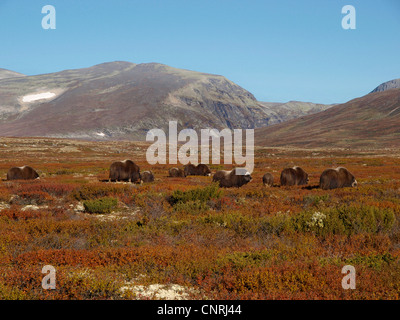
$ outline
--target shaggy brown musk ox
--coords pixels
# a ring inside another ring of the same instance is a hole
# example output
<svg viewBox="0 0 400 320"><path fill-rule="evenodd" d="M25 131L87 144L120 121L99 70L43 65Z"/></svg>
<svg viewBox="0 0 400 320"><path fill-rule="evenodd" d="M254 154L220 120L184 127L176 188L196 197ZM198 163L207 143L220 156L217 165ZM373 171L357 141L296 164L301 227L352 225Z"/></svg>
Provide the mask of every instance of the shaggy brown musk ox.
<svg viewBox="0 0 400 320"><path fill-rule="evenodd" d="M23 166L21 167L12 167L7 173L7 180L29 180L39 178L38 174L32 167L28 166Z"/></svg>
<svg viewBox="0 0 400 320"><path fill-rule="evenodd" d="M110 169L109 180L113 182L118 181L130 181L134 183L140 182L141 177L140 176L140 170L139 166L134 163L133 161L129 160L126 160L122 161L118 161L114 162L111 164Z"/></svg>
<svg viewBox="0 0 400 320"><path fill-rule="evenodd" d="M149 182L153 182L154 180L154 176L152 172L153 171L145 171L141 173L140 174L141 180L145 183Z"/></svg>
<svg viewBox="0 0 400 320"><path fill-rule="evenodd" d="M280 181L281 186L289 186L300 185L304 185L308 184L309 180L308 175L302 168L296 166L292 168L286 168L281 172Z"/></svg>
<svg viewBox="0 0 400 320"><path fill-rule="evenodd" d="M184 170L185 176L194 175L203 176L207 176L211 175L211 171L207 165L203 164L199 164L196 166L192 164L188 164L184 166Z"/></svg>
<svg viewBox="0 0 400 320"><path fill-rule="evenodd" d="M222 187L228 188L232 187L236 187L238 188L250 182L252 179L251 175L246 169L242 168L236 168L230 171L222 170L216 172L213 177L213 182L219 182L219 186Z"/></svg>
<svg viewBox="0 0 400 320"><path fill-rule="evenodd" d="M179 168L174 167L169 169L169 177L185 177L184 171L183 170Z"/></svg>
<svg viewBox="0 0 400 320"><path fill-rule="evenodd" d="M267 186L273 186L274 180L274 179L271 173L268 173L264 174L264 175L262 179L264 185Z"/></svg>
<svg viewBox="0 0 400 320"><path fill-rule="evenodd" d="M347 169L342 167L339 167L335 169L327 169L321 174L320 179L320 188L324 190L339 188L346 187L357 187L357 182L354 176Z"/></svg>

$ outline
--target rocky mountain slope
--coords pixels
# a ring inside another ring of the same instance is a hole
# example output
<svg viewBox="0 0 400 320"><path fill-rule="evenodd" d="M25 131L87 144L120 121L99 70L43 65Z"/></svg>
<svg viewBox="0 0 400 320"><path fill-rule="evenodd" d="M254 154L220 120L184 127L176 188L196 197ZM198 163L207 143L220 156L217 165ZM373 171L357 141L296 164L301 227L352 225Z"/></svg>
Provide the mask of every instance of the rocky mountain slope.
<svg viewBox="0 0 400 320"><path fill-rule="evenodd" d="M264 108L264 112L269 115L270 119L268 125L284 122L289 120L312 114L326 110L330 108L335 105L316 104L310 102L290 101L289 102L283 103L263 102L259 102Z"/></svg>
<svg viewBox="0 0 400 320"><path fill-rule="evenodd" d="M388 82L383 83L374 89L371 93L378 92L380 92L392 89L400 88L400 79L393 79L395 80L386 81Z"/></svg>
<svg viewBox="0 0 400 320"><path fill-rule="evenodd" d="M5 69L0 68L0 80L3 79L18 77L24 76L26 76L20 73Z"/></svg>
<svg viewBox="0 0 400 320"><path fill-rule="evenodd" d="M372 147L376 148L389 147L400 147L400 88L398 89L389 89L382 91L376 91L359 98L350 101L346 103L334 106L328 110L275 125L266 128L256 129L255 136L257 145L266 146L286 146L309 147L341 147L345 148L360 147Z"/></svg>
<svg viewBox="0 0 400 320"><path fill-rule="evenodd" d="M222 76L179 69L156 63L136 64L125 62L113 62L97 65L92 67L40 75L0 79L0 136L42 136L91 139L121 139L144 140L149 129L160 128L167 131L169 120L178 120L178 128L192 128L196 129L209 128L221 129L226 128L253 128L262 127L314 111L322 106L292 102L288 104L277 104L259 103L251 93Z"/></svg>

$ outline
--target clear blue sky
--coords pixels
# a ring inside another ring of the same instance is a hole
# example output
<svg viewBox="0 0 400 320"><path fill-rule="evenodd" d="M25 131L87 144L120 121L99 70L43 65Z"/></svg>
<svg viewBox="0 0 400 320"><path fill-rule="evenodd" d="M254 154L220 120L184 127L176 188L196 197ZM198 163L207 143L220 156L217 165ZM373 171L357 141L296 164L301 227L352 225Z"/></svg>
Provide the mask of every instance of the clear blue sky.
<svg viewBox="0 0 400 320"><path fill-rule="evenodd" d="M0 0L0 67L31 75L91 66L103 62L122 60L136 63L157 62L180 68L223 75L250 91L261 101L282 101L296 100L323 103L335 103L344 102L367 93L380 83L400 77L400 0L394 0L230 0L118 0L108 1L94 0ZM343 30L341 24L343 6L349 4L356 8L356 30ZM44 16L41 12L42 7L49 4L56 8L56 30L44 30L40 24Z"/></svg>

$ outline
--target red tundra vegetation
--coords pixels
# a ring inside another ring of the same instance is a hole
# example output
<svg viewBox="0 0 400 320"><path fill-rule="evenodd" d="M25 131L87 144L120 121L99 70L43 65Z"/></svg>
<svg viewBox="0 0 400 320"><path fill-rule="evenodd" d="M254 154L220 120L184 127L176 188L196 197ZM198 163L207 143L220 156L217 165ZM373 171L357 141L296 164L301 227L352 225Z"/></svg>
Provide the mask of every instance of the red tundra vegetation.
<svg viewBox="0 0 400 320"><path fill-rule="evenodd" d="M170 165L148 165L145 159L146 144L130 142L89 142L39 138L22 139L6 138L0 145L0 238L0 299L123 299L142 298L138 292L121 290L125 285L177 284L187 289L187 299L400 299L400 150L348 150L340 149L322 150L257 148L253 180L240 188L221 189L207 176L168 177ZM139 184L107 182L111 162L130 158L144 170L152 170L155 182ZM282 168L300 166L309 174L309 185L286 187L264 187L261 177L269 171L278 182ZM320 174L326 169L344 166L357 178L358 187L322 190L318 187ZM5 181L9 167L29 164L39 173L40 179ZM341 285L344 275L340 272L345 265L354 265L357 277L356 290L344 290ZM56 290L42 289L42 267L51 264L56 270ZM212 173L222 169L231 170L233 166L209 165Z"/></svg>

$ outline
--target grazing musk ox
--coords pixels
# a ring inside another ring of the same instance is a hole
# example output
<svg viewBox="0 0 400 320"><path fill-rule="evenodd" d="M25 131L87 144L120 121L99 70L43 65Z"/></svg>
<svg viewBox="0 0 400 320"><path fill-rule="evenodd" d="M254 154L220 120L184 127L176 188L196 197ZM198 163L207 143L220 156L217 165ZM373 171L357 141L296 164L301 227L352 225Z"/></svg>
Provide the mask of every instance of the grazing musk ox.
<svg viewBox="0 0 400 320"><path fill-rule="evenodd" d="M179 168L174 167L169 169L169 176L172 177L185 177L185 174L183 170Z"/></svg>
<svg viewBox="0 0 400 320"><path fill-rule="evenodd" d="M112 163L110 167L110 170L109 179L111 182L120 181L130 181L134 183L136 182L140 182L141 177L140 176L140 168L133 161L129 160L125 160L123 161L117 161Z"/></svg>
<svg viewBox="0 0 400 320"><path fill-rule="evenodd" d="M266 186L273 186L274 180L274 179L271 173L268 173L264 174L264 175L262 179L263 180L263 184Z"/></svg>
<svg viewBox="0 0 400 320"><path fill-rule="evenodd" d="M213 177L213 182L219 182L219 186L222 187L228 188L232 187L236 187L238 188L248 183L252 180L252 178L249 172L244 168L236 168L230 171L222 170L216 172ZM243 173L241 174L238 173Z"/></svg>
<svg viewBox="0 0 400 320"><path fill-rule="evenodd" d="M192 164L188 164L184 166L184 170L185 176L194 175L205 176L209 176L211 175L211 171L207 165L203 164L199 164L196 166Z"/></svg>
<svg viewBox="0 0 400 320"><path fill-rule="evenodd" d="M296 166L292 168L285 168L281 173L280 180L281 186L306 185L309 181L308 174L301 168Z"/></svg>
<svg viewBox="0 0 400 320"><path fill-rule="evenodd" d="M32 167L28 166L23 166L21 167L12 167L7 173L7 180L31 180L39 178L38 174Z"/></svg>
<svg viewBox="0 0 400 320"><path fill-rule="evenodd" d="M153 171L145 171L141 173L140 174L141 180L146 183L149 182L153 182L154 180L154 176L152 172Z"/></svg>
<svg viewBox="0 0 400 320"><path fill-rule="evenodd" d="M335 169L328 169L324 170L320 177L320 188L324 190L339 188L346 187L357 187L357 182L355 178L347 169L342 167L339 167Z"/></svg>

